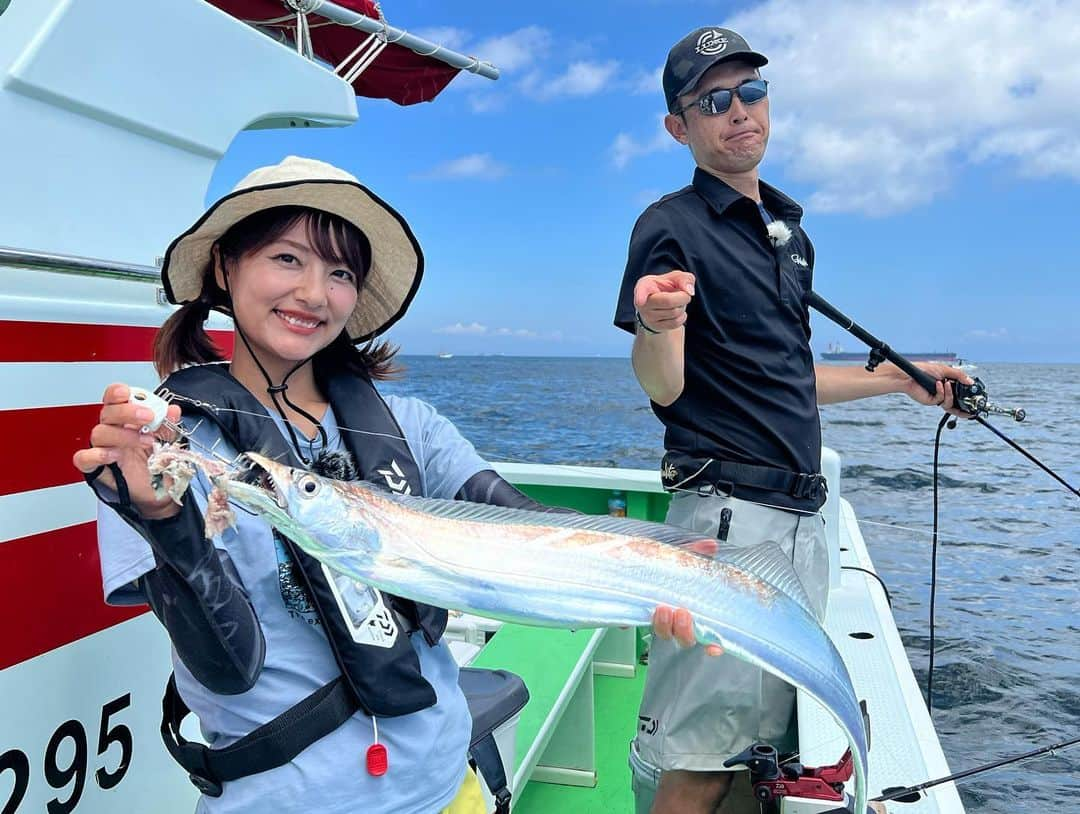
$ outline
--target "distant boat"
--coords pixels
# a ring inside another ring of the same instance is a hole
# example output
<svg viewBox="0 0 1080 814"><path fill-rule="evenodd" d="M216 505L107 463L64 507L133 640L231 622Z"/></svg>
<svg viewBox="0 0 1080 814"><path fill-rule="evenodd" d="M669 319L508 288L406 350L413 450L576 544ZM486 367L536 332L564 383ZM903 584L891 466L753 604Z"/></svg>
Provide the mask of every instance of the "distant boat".
<svg viewBox="0 0 1080 814"><path fill-rule="evenodd" d="M437 358L442 359L449 359L453 357L453 353L441 352L437 354Z"/></svg>
<svg viewBox="0 0 1080 814"><path fill-rule="evenodd" d="M868 351L851 352L845 351L839 344L830 344L827 350L821 353L821 358L825 361L856 361L861 362L866 360L868 356ZM946 351L940 352L901 352L901 355L912 361L938 361L952 364L958 361L957 353Z"/></svg>

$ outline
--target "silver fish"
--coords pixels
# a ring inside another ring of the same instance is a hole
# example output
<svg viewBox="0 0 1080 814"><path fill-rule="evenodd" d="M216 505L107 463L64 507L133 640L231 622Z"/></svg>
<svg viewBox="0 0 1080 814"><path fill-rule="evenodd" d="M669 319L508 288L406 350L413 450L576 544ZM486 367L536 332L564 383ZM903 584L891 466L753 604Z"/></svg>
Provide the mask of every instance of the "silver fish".
<svg viewBox="0 0 1080 814"><path fill-rule="evenodd" d="M252 453L244 454L246 470L212 478L230 499L254 512L330 568L379 589L423 602L513 622L575 629L648 624L657 605L683 606L691 612L699 642L716 644L810 694L827 709L848 738L855 770L856 812L866 811L867 740L861 711L846 668L833 643L808 609L809 602L787 559L776 545L721 549L714 558L688 551L702 542L699 535L667 525L601 516L555 514L391 494L365 483L329 480Z"/></svg>

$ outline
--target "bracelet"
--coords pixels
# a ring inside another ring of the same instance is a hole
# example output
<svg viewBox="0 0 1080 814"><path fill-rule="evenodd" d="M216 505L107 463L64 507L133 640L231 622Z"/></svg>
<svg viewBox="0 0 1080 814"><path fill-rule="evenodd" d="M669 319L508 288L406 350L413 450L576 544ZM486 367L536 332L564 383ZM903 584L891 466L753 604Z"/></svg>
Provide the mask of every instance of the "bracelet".
<svg viewBox="0 0 1080 814"><path fill-rule="evenodd" d="M650 328L643 320L639 312L635 309L635 317L638 326L648 334L655 335L661 333L660 331Z"/></svg>

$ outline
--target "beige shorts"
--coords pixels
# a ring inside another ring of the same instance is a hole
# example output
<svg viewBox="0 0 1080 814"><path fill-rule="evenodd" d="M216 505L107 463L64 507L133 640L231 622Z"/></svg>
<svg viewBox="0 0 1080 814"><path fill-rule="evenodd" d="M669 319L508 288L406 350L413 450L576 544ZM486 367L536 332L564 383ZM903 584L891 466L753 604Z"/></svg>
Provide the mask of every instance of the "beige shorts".
<svg viewBox="0 0 1080 814"><path fill-rule="evenodd" d="M794 749L790 732L795 703L795 688L756 667L731 655L706 656L702 647L686 648L654 637L650 649L648 673L638 721L638 732L634 747L641 758L659 770L724 771L723 762L758 741L769 743L784 752ZM821 514L805 515L765 507L730 497L681 493L674 496L665 522L715 536L720 525L720 512L731 508L727 545L747 546L769 541L777 543L792 561L818 617L823 618L828 589L828 556Z"/></svg>

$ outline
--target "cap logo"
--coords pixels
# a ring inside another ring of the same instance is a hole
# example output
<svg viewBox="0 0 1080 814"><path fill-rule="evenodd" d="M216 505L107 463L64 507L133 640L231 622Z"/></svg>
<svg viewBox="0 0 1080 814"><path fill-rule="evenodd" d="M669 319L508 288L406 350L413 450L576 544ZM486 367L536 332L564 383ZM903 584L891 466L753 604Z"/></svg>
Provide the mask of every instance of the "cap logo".
<svg viewBox="0 0 1080 814"><path fill-rule="evenodd" d="M728 43L728 39L721 31L715 30L710 30L703 33L698 39L697 44L695 49L698 54L708 56L716 55L722 52L726 49Z"/></svg>

